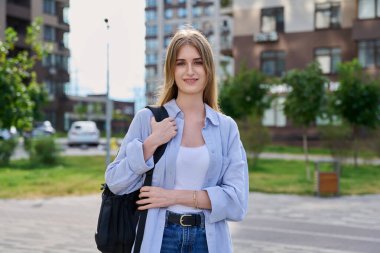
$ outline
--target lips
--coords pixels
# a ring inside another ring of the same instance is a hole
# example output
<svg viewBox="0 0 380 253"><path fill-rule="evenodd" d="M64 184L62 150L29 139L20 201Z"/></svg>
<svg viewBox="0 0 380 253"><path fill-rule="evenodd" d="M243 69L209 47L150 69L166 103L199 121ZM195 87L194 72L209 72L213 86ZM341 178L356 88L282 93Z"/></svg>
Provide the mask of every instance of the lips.
<svg viewBox="0 0 380 253"><path fill-rule="evenodd" d="M184 79L185 83L190 84L190 85L195 83L199 80L196 78L191 78L187 79Z"/></svg>

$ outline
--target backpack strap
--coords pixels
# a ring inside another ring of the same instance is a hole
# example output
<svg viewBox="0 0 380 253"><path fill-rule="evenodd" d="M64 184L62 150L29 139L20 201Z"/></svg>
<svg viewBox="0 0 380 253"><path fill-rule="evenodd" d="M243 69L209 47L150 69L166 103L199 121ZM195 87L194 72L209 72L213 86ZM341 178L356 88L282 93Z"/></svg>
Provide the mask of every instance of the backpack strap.
<svg viewBox="0 0 380 253"><path fill-rule="evenodd" d="M135 240L134 249L134 253L139 253L140 251L141 246L143 238L146 221L147 215L148 210L142 210L144 211L140 211L139 219L136 237ZM145 106L150 110L151 110L155 118L156 122L159 122L168 117L169 117L168 113L164 107L163 106L159 107ZM154 153L153 157L154 159L154 166L155 166L160 159L164 153L167 145L167 143L165 143L158 147ZM146 171L146 175L143 186L151 186L152 184L152 177L154 169L154 167L152 169L147 172Z"/></svg>

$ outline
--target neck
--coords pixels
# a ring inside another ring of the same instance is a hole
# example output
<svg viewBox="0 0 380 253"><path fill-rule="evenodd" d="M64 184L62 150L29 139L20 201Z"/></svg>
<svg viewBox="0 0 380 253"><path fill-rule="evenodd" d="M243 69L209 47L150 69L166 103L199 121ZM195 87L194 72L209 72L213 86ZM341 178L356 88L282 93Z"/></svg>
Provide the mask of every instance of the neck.
<svg viewBox="0 0 380 253"><path fill-rule="evenodd" d="M200 113L203 115L205 108L202 97L198 97L182 95L177 97L176 102L178 106L181 110L183 112L186 114L187 112L190 113Z"/></svg>

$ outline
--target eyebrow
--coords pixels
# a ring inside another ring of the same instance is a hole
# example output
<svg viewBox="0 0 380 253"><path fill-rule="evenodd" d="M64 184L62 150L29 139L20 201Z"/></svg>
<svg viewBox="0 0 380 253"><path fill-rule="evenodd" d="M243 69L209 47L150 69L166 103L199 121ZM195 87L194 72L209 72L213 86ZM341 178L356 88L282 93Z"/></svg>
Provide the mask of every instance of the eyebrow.
<svg viewBox="0 0 380 253"><path fill-rule="evenodd" d="M203 60L201 59L203 58L198 57L200 58L194 58L193 61ZM185 59L176 59L176 61L185 61Z"/></svg>

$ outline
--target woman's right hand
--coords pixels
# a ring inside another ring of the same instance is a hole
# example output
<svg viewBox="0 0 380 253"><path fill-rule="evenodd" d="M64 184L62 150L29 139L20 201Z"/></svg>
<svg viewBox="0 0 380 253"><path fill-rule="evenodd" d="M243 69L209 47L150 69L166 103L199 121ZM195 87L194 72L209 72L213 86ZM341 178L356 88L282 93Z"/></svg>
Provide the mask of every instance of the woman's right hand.
<svg viewBox="0 0 380 253"><path fill-rule="evenodd" d="M177 133L177 128L176 123L174 119L169 117L159 122L156 122L154 117L152 117L151 120L151 124L152 132L144 142L143 144L143 148L144 158L146 162L154 153L157 148L161 145L170 141Z"/></svg>
<svg viewBox="0 0 380 253"><path fill-rule="evenodd" d="M150 136L149 136L157 146L159 146L170 141L177 133L177 129L176 122L173 118L169 117L159 122L156 122L155 118L153 116L151 119L151 124L152 132Z"/></svg>

